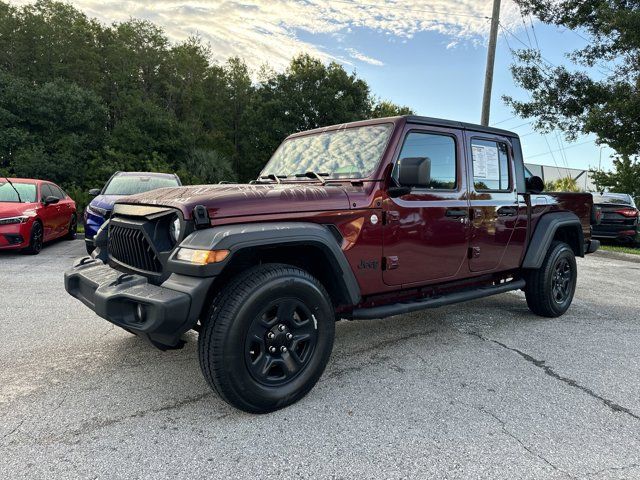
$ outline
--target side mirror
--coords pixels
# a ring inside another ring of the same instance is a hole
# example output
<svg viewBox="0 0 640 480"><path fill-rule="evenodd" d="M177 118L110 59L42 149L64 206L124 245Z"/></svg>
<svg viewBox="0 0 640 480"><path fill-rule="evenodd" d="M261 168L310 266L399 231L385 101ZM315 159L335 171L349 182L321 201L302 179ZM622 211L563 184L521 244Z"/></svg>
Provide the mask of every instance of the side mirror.
<svg viewBox="0 0 640 480"><path fill-rule="evenodd" d="M532 176L527 178L525 184L527 193L539 194L543 192L545 188L544 182L541 177L536 176Z"/></svg>
<svg viewBox="0 0 640 480"><path fill-rule="evenodd" d="M88 193L90 194L88 195L95 196L93 197L100 195L101 189L95 188L94 189L90 189Z"/></svg>
<svg viewBox="0 0 640 480"><path fill-rule="evenodd" d="M59 198L58 198L54 196L47 196L44 200L44 204L47 205L55 204L59 202Z"/></svg>
<svg viewBox="0 0 640 480"><path fill-rule="evenodd" d="M427 187L430 183L430 178L431 162L429 158L425 157L409 157L400 159L397 166L397 178L398 182L401 187L417 187L422 186Z"/></svg>

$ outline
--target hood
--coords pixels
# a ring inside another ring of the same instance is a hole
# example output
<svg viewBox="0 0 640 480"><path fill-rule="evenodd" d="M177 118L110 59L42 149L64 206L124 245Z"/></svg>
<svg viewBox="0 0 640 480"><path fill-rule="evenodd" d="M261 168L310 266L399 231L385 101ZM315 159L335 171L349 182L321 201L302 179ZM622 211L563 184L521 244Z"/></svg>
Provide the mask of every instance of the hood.
<svg viewBox="0 0 640 480"><path fill-rule="evenodd" d="M0 219L13 217L23 215L28 215L31 213L35 214L35 208L37 204L31 203L2 202L0 202Z"/></svg>
<svg viewBox="0 0 640 480"><path fill-rule="evenodd" d="M172 207L180 209L186 218L190 218L194 207L202 204L207 208L211 219L235 216L335 210L349 209L349 199L344 189L337 185L324 186L315 184L265 184L259 185L235 184L233 185L207 185L158 189L120 199L118 203L151 205Z"/></svg>
<svg viewBox="0 0 640 480"><path fill-rule="evenodd" d="M114 205L117 200L124 197L121 195L97 195L90 203L91 207L96 207L108 210L112 210Z"/></svg>

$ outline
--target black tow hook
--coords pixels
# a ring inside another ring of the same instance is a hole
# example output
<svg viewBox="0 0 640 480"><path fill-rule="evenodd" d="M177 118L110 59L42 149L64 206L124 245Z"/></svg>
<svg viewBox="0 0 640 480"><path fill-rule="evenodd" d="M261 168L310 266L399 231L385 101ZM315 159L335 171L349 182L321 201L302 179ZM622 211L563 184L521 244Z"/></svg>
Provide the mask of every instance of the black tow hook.
<svg viewBox="0 0 640 480"><path fill-rule="evenodd" d="M127 273L124 273L120 275L116 278L115 285L119 285L129 277L132 277L132 275Z"/></svg>

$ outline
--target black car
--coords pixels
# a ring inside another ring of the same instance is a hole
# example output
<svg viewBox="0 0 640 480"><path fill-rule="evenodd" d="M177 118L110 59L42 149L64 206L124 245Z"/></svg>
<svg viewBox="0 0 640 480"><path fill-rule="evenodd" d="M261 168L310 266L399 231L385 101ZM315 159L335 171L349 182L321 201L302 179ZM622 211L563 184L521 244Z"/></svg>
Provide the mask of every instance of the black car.
<svg viewBox="0 0 640 480"><path fill-rule="evenodd" d="M636 243L638 236L638 219L640 213L634 201L633 197L627 194L617 193L593 193L593 204L601 208L601 220L599 224L593 226L592 235L594 238L614 240L623 243Z"/></svg>

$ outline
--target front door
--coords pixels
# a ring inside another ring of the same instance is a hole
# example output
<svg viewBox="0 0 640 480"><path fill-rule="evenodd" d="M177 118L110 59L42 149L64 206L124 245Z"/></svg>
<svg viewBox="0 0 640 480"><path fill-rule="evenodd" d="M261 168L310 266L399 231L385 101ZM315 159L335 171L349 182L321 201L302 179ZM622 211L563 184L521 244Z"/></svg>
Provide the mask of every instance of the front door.
<svg viewBox="0 0 640 480"><path fill-rule="evenodd" d="M49 184L43 183L41 186L41 195L40 199L42 206L40 210L40 217L43 223L44 237L45 241L55 238L57 233L59 218L59 212L56 204L45 205L45 199L50 196L53 196L53 192Z"/></svg>
<svg viewBox="0 0 640 480"><path fill-rule="evenodd" d="M514 180L515 176L512 148L507 138L466 132L470 163L470 204L471 234L469 254L469 268L471 272L479 272L505 269L505 254L513 235L520 209Z"/></svg>
<svg viewBox="0 0 640 480"><path fill-rule="evenodd" d="M467 186L463 136L461 132L444 128L408 126L396 159L410 159L419 161L421 168L421 185L413 187L410 193L396 198L388 198L384 204L384 223L383 250L384 264L383 279L386 284L395 286L445 281L468 272L467 259L469 232ZM394 168L392 176L397 180L398 170Z"/></svg>

